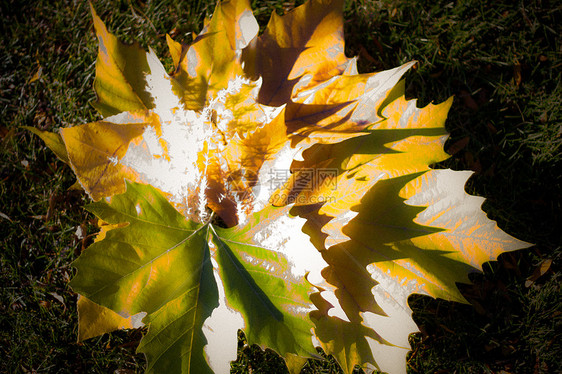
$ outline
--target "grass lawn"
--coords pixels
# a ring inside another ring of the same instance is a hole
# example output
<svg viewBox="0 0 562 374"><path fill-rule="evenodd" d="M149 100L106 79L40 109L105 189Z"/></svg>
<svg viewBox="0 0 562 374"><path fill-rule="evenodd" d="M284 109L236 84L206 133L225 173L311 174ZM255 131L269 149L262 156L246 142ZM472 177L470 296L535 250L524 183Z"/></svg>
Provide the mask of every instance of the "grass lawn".
<svg viewBox="0 0 562 374"><path fill-rule="evenodd" d="M562 3L551 0L502 0L488 1L356 0L345 3L347 56L358 55L360 72L388 69L414 59L420 64L406 76L407 96L419 98L418 106L456 96L447 124L451 136L446 149L455 156L437 167L475 170L466 188L470 193L487 197L484 209L507 233L537 245L533 248L500 256L499 261L484 265L485 271L472 277L473 284L460 286L473 307L414 295L409 300L421 332L411 335L410 373L562 373L561 212L562 94L562 25ZM70 264L89 243L95 230L93 217L81 208L89 200L82 192L68 189L74 182L72 172L47 149L39 138L18 127L23 125L49 130L101 119L89 103L95 96L92 86L97 48L87 1L37 0L30 2L3 0L0 4L0 253L0 373L134 373L143 371L144 357L134 353L143 331L120 331L77 343L76 296L67 284L74 272ZM95 8L110 30L126 41L138 40L145 48L150 45L170 68L172 59L166 51L165 32L169 32L176 40L187 42L200 30L205 15L212 15L214 0L112 1L95 1ZM247 346L241 334L238 361L232 364L232 373L271 373L286 370L276 354ZM294 6L293 0L253 0L253 9L263 27L272 11L282 12ZM306 364L305 373L340 373L333 359L321 364Z"/></svg>

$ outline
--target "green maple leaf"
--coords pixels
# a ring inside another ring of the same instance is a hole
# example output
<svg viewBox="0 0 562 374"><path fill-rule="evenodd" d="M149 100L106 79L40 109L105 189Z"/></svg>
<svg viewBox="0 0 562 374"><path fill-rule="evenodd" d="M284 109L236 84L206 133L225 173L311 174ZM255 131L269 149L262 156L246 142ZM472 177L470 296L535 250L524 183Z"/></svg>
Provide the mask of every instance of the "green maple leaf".
<svg viewBox="0 0 562 374"><path fill-rule="evenodd" d="M292 275L286 258L279 250L284 243L270 243L274 249L259 245L251 233L263 231L263 226L273 225L286 218L288 209L270 207L252 217L245 226L228 229L216 227L209 223L199 224L186 220L154 187L128 182L126 193L114 196L109 202L101 201L90 205L86 208L110 225L127 224L105 231L103 239L91 245L74 264L79 271L70 284L89 300L117 312L123 318L137 315L149 328L139 347L139 351L146 353L148 360L147 372L210 372L210 366L224 369L235 356L236 338L236 327L245 328L250 339L282 352L309 355L315 351L309 334L313 325L308 315L312 307L307 294L312 292L312 286L299 277ZM212 261L218 265L219 285L215 281ZM206 359L204 352L206 344L215 355ZM209 343L208 334L219 334L218 338ZM219 293L224 299L224 304L219 309ZM229 357L228 351L235 355Z"/></svg>
<svg viewBox="0 0 562 374"><path fill-rule="evenodd" d="M414 63L377 73L357 74L355 59L344 56L342 0L312 0L281 17L275 13L261 36L247 0L230 0L218 4L214 14L191 45L182 45L167 37L175 71L168 75L153 51L118 42L91 8L99 46L94 87L98 96L94 106L107 118L102 121L62 129L60 135L34 131L73 169L81 186L95 202L88 207L103 223L95 243L73 264L79 271L70 284L81 296L78 302L80 340L121 328L149 326L138 350L146 355L148 373L225 372L235 357L237 328L245 329L249 342L272 348L286 358L292 371L298 371L317 344L336 357L346 373L356 365L397 373L404 372L409 334L417 330L406 300L413 292L466 303L455 283L468 281L468 275L503 252L529 246L501 231L480 209L483 199L465 194L464 185L471 172L431 169L431 165L449 157L442 148L448 135L444 125L452 100L418 109L415 100L405 100L402 76Z"/></svg>

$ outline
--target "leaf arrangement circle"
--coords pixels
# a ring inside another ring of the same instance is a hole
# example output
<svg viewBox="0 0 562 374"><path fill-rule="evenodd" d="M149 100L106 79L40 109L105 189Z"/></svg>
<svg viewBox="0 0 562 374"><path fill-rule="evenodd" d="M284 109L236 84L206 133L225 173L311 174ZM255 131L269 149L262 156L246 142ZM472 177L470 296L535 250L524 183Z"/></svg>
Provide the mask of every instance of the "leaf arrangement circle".
<svg viewBox="0 0 562 374"><path fill-rule="evenodd" d="M229 0L218 4L213 15L191 45L183 45L166 36L175 69L169 75L152 50L145 51L137 44L125 45L112 35L91 7L99 48L94 86L97 96L94 106L105 118L101 121L61 129L60 135L32 129L75 173L80 184L94 202L86 207L100 219L100 231L95 242L72 264L79 270L70 284L79 295L79 340L117 329L149 326L137 350L146 354L148 373L227 372L236 355L236 331L243 328L249 341L273 349L286 359L291 371L298 372L308 357L315 357L315 344L336 357L346 374L356 365L397 373L404 372L409 334L417 330L407 303L409 294L418 293L466 303L455 284L468 281L467 274L504 252L529 246L501 231L481 210L482 198L466 194L463 187L471 172L430 169L430 165L450 157L442 149L448 135L444 126L452 100L418 109L415 100L405 100L402 76L415 62L377 73L358 74L355 59L344 56L342 0L312 0L280 17L274 13L261 36L248 0ZM210 219L218 216L222 226Z"/></svg>

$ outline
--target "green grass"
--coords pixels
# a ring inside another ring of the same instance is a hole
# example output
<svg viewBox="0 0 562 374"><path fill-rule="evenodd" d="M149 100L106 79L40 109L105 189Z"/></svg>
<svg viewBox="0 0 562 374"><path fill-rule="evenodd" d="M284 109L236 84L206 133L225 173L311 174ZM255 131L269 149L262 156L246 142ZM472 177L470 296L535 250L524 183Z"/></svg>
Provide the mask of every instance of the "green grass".
<svg viewBox="0 0 562 374"><path fill-rule="evenodd" d="M446 147L456 155L438 167L476 170L467 187L469 192L487 197L484 209L506 232L537 245L531 249L500 256L500 260L485 266L485 273L473 275L473 284L461 288L474 307L414 295L409 302L422 332L411 335L412 352L408 359L410 373L552 373L561 371L562 342L561 273L561 167L562 27L554 20L562 18L562 6L554 1L474 1L358 0L345 3L347 55L358 55L360 72L391 68L416 58L419 67L407 75L407 96L419 98L419 105L456 96L447 124L452 136ZM88 201L81 192L67 190L73 183L72 173L34 136L18 127L24 125L46 130L89 122L101 118L88 103L95 97L92 87L97 46L86 1L38 0L32 3L5 1L0 4L0 133L1 137L0 196L0 373L133 373L143 370L144 357L133 354L143 331L121 331L77 344L76 296L66 284L74 272L70 264L92 238L80 239L75 235L79 226L89 235L95 231L93 219L81 207ZM211 15L215 3L203 0L169 1L97 1L95 7L110 29L123 40L139 40L144 47L151 45L170 67L171 59L166 53L165 33L170 31L176 39L187 43L200 29L205 15ZM233 372L278 373L284 366L273 353L247 346L241 335L238 361L233 364ZM272 11L281 13L292 6L292 1L252 1L258 20L263 27ZM530 287L524 283L541 261L552 259L551 268ZM303 373L339 372L336 364L331 360L321 364L309 362ZM30 79L39 71L38 79Z"/></svg>

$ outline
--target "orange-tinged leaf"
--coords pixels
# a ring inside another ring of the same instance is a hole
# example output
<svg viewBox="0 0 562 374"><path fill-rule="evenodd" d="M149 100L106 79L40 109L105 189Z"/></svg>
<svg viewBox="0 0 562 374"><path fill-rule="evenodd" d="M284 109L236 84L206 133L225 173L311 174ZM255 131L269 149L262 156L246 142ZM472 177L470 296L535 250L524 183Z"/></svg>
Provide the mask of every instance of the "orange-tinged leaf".
<svg viewBox="0 0 562 374"><path fill-rule="evenodd" d="M433 170L416 175L391 178L377 182L351 210L356 214L331 226L319 213L307 213L309 235L326 239L319 241L328 248L322 252L324 260L330 265L322 273L326 280L336 288L335 294L344 314L337 315L365 328L373 329L382 340L377 343L370 341L376 364L384 371L401 373L408 346L407 336L415 329L407 302L408 296L415 292L462 302L466 302L456 287L456 282L468 282L467 273L480 270L482 263L496 257L502 251L524 248L529 245L504 233L480 210L482 198L467 195L462 188L469 174L447 170ZM351 352L344 357L355 365L364 362L355 358ZM342 354L340 350L327 345L325 350L336 355ZM457 192L451 193L450 187Z"/></svg>
<svg viewBox="0 0 562 374"><path fill-rule="evenodd" d="M345 69L348 61L344 53L342 0L323 0L321 1L310 1L283 16L279 16L274 12L263 34L258 38L257 42L244 51L245 55L246 70L250 75L262 77L263 82L258 101L265 104L278 106L288 102L295 95L292 87L302 78L310 74L310 83L303 88L327 80L333 76L341 74Z"/></svg>
<svg viewBox="0 0 562 374"><path fill-rule="evenodd" d="M362 195L380 179L429 170L429 165L443 160L449 157L442 148L447 136L444 126L444 120L452 100L437 105L430 105L422 109L411 107L399 117L388 118L358 133L351 133L353 138L334 144L317 144L303 152L304 161L294 162L292 168L294 172L284 189L278 194L286 198L276 200L274 204L281 205L291 200L301 204L320 200L329 202L322 207L322 212L334 217L338 212L347 211L358 202ZM335 178L306 180L310 170L326 170L336 174ZM400 129L399 123L410 123L410 125ZM394 124L397 130L385 122ZM420 122L413 121L420 118Z"/></svg>
<svg viewBox="0 0 562 374"><path fill-rule="evenodd" d="M311 87L307 89L300 89L301 82L295 89L298 93L293 99L293 101L310 104L328 104L349 102L353 100L357 101L362 120L369 121L373 123L380 119L379 117L373 117L373 113L378 116L380 108L384 107L383 101L389 100L391 94L398 95L404 95L403 86L399 84L399 80L407 70L417 63L413 61L396 68L375 73L365 74L356 74L350 75L346 74L338 75L320 84Z"/></svg>
<svg viewBox="0 0 562 374"><path fill-rule="evenodd" d="M364 135L361 131L366 128L367 123L363 122L356 122L352 120L353 111L355 110L356 104L352 102L327 105L314 104L310 105L305 104L289 103L286 106L286 117L287 129L291 134L293 144L303 143L306 144L323 143L327 144L340 142L345 139Z"/></svg>
<svg viewBox="0 0 562 374"><path fill-rule="evenodd" d="M480 270L481 263L497 257L496 247L499 251L519 249L529 245L504 234L480 209L481 199L466 194L463 189L466 177L451 171L433 171L429 166L448 157L442 148L447 136L443 123L452 101L417 109L414 101L403 100L403 86L399 85L380 99L385 107L380 112L383 119L365 129L366 135L332 144L317 144L303 153L304 161L292 163L293 175L275 203L305 205L323 202L317 209L304 215L308 220L307 231L329 265L322 273L326 281L334 286L341 317L362 328L373 329L382 340L370 343L377 365L388 372L400 372L408 346L407 335L415 330L406 298L412 293L422 293L451 300L465 301L456 287L456 282L468 282L467 272ZM436 202L440 216L423 220L435 208L419 203L422 195L441 192L453 200ZM362 364L364 355L327 345L325 349L351 365ZM335 171L335 177L322 180L309 177L310 172L318 169ZM420 186L421 180L430 182Z"/></svg>
<svg viewBox="0 0 562 374"><path fill-rule="evenodd" d="M217 2L217 7L212 17L201 32L189 47L177 64L176 72L173 76L175 93L181 98L188 109L200 109L204 106L207 96L207 90L211 95L227 87L228 81L243 75L242 68L237 59L237 55L254 37L257 33L259 28L247 0ZM177 51L172 54L177 57ZM177 46L172 47L177 50Z"/></svg>
<svg viewBox="0 0 562 374"><path fill-rule="evenodd" d="M90 2L90 7L99 44L98 57L96 61L96 77L94 81L94 88L97 94L97 99L92 105L104 116L110 116L126 111L134 111L145 110L153 107L151 95L146 91L145 75L150 72L147 61L146 53L138 43L127 45L121 42L113 35L109 33L105 25L97 15L94 8Z"/></svg>
<svg viewBox="0 0 562 374"><path fill-rule="evenodd" d="M167 43L173 62L175 68L176 70L182 58L184 57L187 50L187 47L173 40L171 36L168 34L166 34L166 39Z"/></svg>
<svg viewBox="0 0 562 374"><path fill-rule="evenodd" d="M61 135L66 147L71 166L84 190L96 201L104 197L122 193L125 189L124 179L138 180L138 174L118 162L126 155L128 144L142 134L147 125L146 123L117 124L103 121L62 129Z"/></svg>
<svg viewBox="0 0 562 374"><path fill-rule="evenodd" d="M269 171L263 167L266 162L276 159L283 150L288 146L289 140L286 134L286 129L282 113L272 121L252 132L246 133L243 137L233 136L222 152L208 159L207 172L210 187L207 193L209 207L222 218L228 227L236 225L241 215L246 216L255 211L258 206L265 206L265 201L257 201L259 189L268 187L262 177ZM243 201L247 204L236 204Z"/></svg>

